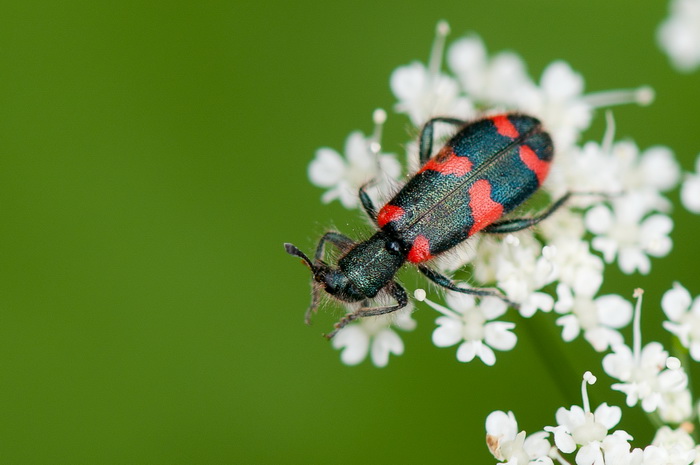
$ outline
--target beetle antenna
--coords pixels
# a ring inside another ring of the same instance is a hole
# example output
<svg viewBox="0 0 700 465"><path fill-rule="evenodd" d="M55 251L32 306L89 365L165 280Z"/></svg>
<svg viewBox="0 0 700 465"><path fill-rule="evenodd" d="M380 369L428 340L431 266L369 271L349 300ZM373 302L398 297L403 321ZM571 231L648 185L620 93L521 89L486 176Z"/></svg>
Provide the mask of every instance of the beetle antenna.
<svg viewBox="0 0 700 465"><path fill-rule="evenodd" d="M312 272L315 272L315 267L309 258L295 246L289 243L285 243L284 246L286 252L291 255L301 258L305 262Z"/></svg>

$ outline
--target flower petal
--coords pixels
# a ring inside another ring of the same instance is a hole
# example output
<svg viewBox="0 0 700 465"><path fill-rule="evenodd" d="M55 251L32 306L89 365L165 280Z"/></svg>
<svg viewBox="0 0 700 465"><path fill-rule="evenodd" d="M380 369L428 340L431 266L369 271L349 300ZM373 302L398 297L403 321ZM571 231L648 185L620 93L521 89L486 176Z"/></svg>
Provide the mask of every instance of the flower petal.
<svg viewBox="0 0 700 465"><path fill-rule="evenodd" d="M492 320L501 316L507 311L508 307L506 303L501 299L494 297L484 297L479 304L479 308L484 316L488 320Z"/></svg>
<svg viewBox="0 0 700 465"><path fill-rule="evenodd" d="M383 367L387 365L389 360L389 354L401 355L404 350L404 345L397 333L390 329L383 330L375 336L371 346L371 359L375 366L379 367Z"/></svg>
<svg viewBox="0 0 700 465"><path fill-rule="evenodd" d="M564 61L560 60L554 62L547 66L542 75L541 82L541 86L548 95L557 100L565 100L579 95L583 92L584 84L583 76L573 71L569 64Z"/></svg>
<svg viewBox="0 0 700 465"><path fill-rule="evenodd" d="M632 319L633 309L632 304L618 295L606 295L598 298L595 301L599 321L606 326L613 328L622 328L628 325Z"/></svg>
<svg viewBox="0 0 700 465"><path fill-rule="evenodd" d="M621 419L622 412L620 408L616 406L608 406L607 403L599 404L594 413L595 421L605 426L609 430L618 424Z"/></svg>
<svg viewBox="0 0 700 465"><path fill-rule="evenodd" d="M650 270L650 260L641 250L631 247L624 247L619 252L619 265L622 272L626 274L632 274L637 270L644 275L648 274Z"/></svg>
<svg viewBox="0 0 700 465"><path fill-rule="evenodd" d="M448 347L457 343L463 339L462 330L463 332L463 323L455 319L445 316L441 316L436 319L436 323L439 325L434 331L432 335L432 342L438 347Z"/></svg>
<svg viewBox="0 0 700 465"><path fill-rule="evenodd" d="M664 293L661 303L662 308L667 317L672 321L679 322L680 318L689 310L691 303L691 296L687 289L678 282L674 282L672 289Z"/></svg>
<svg viewBox="0 0 700 465"><path fill-rule="evenodd" d="M355 325L347 326L338 332L332 341L333 347L337 349L343 349L341 353L341 362L347 365L357 365L365 359L369 350L370 339L368 334L361 329L356 323Z"/></svg>
<svg viewBox="0 0 700 465"><path fill-rule="evenodd" d="M570 342L574 340L580 333L580 327L578 319L575 315L571 314L560 317L556 320L556 324L562 327L562 339L566 342Z"/></svg>
<svg viewBox="0 0 700 465"><path fill-rule="evenodd" d="M477 351L477 344L481 345L480 341L467 341L460 345L457 351L457 357L458 361L463 362L469 362L473 360L476 355Z"/></svg>
<svg viewBox="0 0 700 465"><path fill-rule="evenodd" d="M487 416L486 423L486 428L487 434L506 440L514 440L518 432L517 422L512 411L507 412L499 411L495 411Z"/></svg>
<svg viewBox="0 0 700 465"><path fill-rule="evenodd" d="M681 202L690 212L700 214L700 175L693 175L686 178L682 185L681 194Z"/></svg>
<svg viewBox="0 0 700 465"><path fill-rule="evenodd" d="M315 185L321 187L330 187L336 185L345 173L346 168L345 163L340 154L334 150L329 148L321 148L316 151L316 156L309 165L308 170L308 175L311 182Z"/></svg>
<svg viewBox="0 0 700 465"><path fill-rule="evenodd" d="M517 341L517 336L511 331L515 326L515 324L510 322L491 322L484 325L484 341L490 346L501 351L505 351L513 349Z"/></svg>
<svg viewBox="0 0 700 465"><path fill-rule="evenodd" d="M495 354L491 348L484 344L479 341L475 343L477 346L477 351L476 355L488 366L494 366L496 359Z"/></svg>

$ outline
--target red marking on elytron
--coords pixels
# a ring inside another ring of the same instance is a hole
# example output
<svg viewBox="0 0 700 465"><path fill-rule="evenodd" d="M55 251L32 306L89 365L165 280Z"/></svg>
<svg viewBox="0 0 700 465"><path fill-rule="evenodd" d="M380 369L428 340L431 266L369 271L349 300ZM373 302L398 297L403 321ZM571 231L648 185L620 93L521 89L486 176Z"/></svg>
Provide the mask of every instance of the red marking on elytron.
<svg viewBox="0 0 700 465"><path fill-rule="evenodd" d="M469 232L470 236L489 225L502 216L503 212L503 205L491 199L491 192L492 188L490 182L485 179L480 179L473 184L469 189L470 201L470 206L473 219L473 225Z"/></svg>
<svg viewBox="0 0 700 465"><path fill-rule="evenodd" d="M519 133L515 127L511 122L506 115L499 115L491 118L499 134L511 138L515 138L519 136Z"/></svg>
<svg viewBox="0 0 700 465"><path fill-rule="evenodd" d="M377 218L377 222L380 228L390 222L395 221L402 217L405 213L404 209L398 206L387 204L378 212Z"/></svg>
<svg viewBox="0 0 700 465"><path fill-rule="evenodd" d="M457 156L451 147L445 146L416 173L419 174L427 170L436 171L444 175L451 174L462 177L472 169L473 164L469 158L462 156Z"/></svg>
<svg viewBox="0 0 700 465"><path fill-rule="evenodd" d="M519 154L520 158L530 170L534 172L537 177L539 185L541 185L545 179L550 169L550 163L551 162L539 159L535 152L527 145L521 145L519 148Z"/></svg>
<svg viewBox="0 0 700 465"><path fill-rule="evenodd" d="M430 252L430 244L428 239L424 235L419 235L414 241L412 247L408 253L407 260L412 263L420 263L429 260L433 258Z"/></svg>

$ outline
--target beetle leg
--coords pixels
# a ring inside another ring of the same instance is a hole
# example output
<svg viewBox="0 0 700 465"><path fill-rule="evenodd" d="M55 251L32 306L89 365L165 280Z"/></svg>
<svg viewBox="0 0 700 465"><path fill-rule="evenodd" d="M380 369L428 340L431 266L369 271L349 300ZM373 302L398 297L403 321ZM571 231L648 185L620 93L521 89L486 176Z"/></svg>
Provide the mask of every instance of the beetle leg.
<svg viewBox="0 0 700 465"><path fill-rule="evenodd" d="M359 190L359 197L363 207L365 211L371 220L377 225L377 212L373 202L365 190L372 181L369 181L361 186Z"/></svg>
<svg viewBox="0 0 700 465"><path fill-rule="evenodd" d="M341 252L345 252L351 248L355 243L353 240L344 235L337 232L329 231L322 236L318 243L314 257L314 265L311 269L313 274L315 271L315 267L322 258L323 258L326 242L329 242L333 244L341 250ZM305 313L305 323L309 326L311 323L311 318L317 309L320 301L320 293L318 285L312 280L312 297L310 305Z"/></svg>
<svg viewBox="0 0 700 465"><path fill-rule="evenodd" d="M319 286L314 282L312 282L312 296L311 303L307 309L305 313L305 324L309 326L311 325L311 317L316 311L318 307L319 303Z"/></svg>
<svg viewBox="0 0 700 465"><path fill-rule="evenodd" d="M433 125L437 122L442 122L458 126L462 126L466 124L466 122L460 119L445 117L436 117L429 120L422 128L419 143L419 158L421 166L425 164L428 160L432 151L433 141Z"/></svg>
<svg viewBox="0 0 700 465"><path fill-rule="evenodd" d="M406 292L403 287L393 280L387 287L387 289L393 298L397 301L397 305L383 306L370 308L366 307L362 307L354 312L350 313L346 315L334 325L334 330L323 336L330 340L344 327L351 322L359 318L382 315L391 313L405 307L408 303L408 297Z"/></svg>
<svg viewBox="0 0 700 465"><path fill-rule="evenodd" d="M521 306L520 305L508 299L498 292L486 289L470 288L462 288L447 277L423 265L419 265L418 268L426 277L438 285L449 290L480 297L495 297L500 299L509 305L517 309Z"/></svg>
<svg viewBox="0 0 700 465"><path fill-rule="evenodd" d="M332 231L329 231L324 234L319 241L314 258L314 262L323 258L325 246L325 242L330 242L343 252L348 251L355 243L352 239L340 233Z"/></svg>
<svg viewBox="0 0 700 465"><path fill-rule="evenodd" d="M500 234L516 232L530 227L535 225L548 217L563 205L573 194L571 193L567 193L548 208L545 212L538 216L531 218L519 218L509 219L493 223L482 230L484 232L492 234Z"/></svg>

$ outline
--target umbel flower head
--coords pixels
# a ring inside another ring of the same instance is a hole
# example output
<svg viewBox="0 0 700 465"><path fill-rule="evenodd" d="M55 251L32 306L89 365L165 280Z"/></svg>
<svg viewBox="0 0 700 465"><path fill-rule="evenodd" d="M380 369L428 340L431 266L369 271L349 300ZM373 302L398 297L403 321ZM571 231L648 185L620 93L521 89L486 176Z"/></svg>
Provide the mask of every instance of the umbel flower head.
<svg viewBox="0 0 700 465"><path fill-rule="evenodd" d="M329 189L322 197L322 202L327 203L338 198L345 208L355 208L359 205L357 193L359 188L363 185L374 180L377 186L396 180L401 172L401 167L394 154L381 153L380 148L382 127L386 118L386 113L382 110L376 110L373 116L375 127L374 134L368 138L358 131L352 132L348 137L345 144L344 157L333 149L324 147L317 150L315 159L309 165L308 174L312 183L320 187Z"/></svg>
<svg viewBox="0 0 700 465"><path fill-rule="evenodd" d="M700 65L700 0L671 0L670 5L670 14L661 24L657 32L657 39L662 50L666 52L675 68L683 72L692 72Z"/></svg>
<svg viewBox="0 0 700 465"><path fill-rule="evenodd" d="M700 361L700 296L693 299L687 289L677 282L673 284L673 288L664 294L661 305L664 312L670 321L663 322L663 327L676 336L684 347L689 350L691 357L696 361Z"/></svg>
<svg viewBox="0 0 700 465"><path fill-rule="evenodd" d="M494 411L486 418L487 445L493 456L500 461L513 464L535 464L552 465L553 463L550 457L548 456L551 446L548 440L549 433L541 431L527 436L525 431L518 431L518 426L513 412Z"/></svg>
<svg viewBox="0 0 700 465"><path fill-rule="evenodd" d="M659 409L666 409L666 396L675 393L679 393L686 389L688 380L685 372L681 369L679 360L668 355L659 342L650 342L642 348L640 322L641 316L642 292L639 288L635 293L637 300L634 325L633 349L623 344L617 344L613 346L613 353L606 355L603 360L603 368L608 375L622 382L613 385L612 389L620 391L627 395L627 406L633 406L640 402L644 411L651 413Z"/></svg>
<svg viewBox="0 0 700 465"><path fill-rule="evenodd" d="M488 449L498 460L511 464L559 463L563 465L572 465L566 456L574 455L576 465L689 465L695 462L699 448L689 433L693 427L687 422L675 430L667 426L659 427L651 444L643 448L632 449L630 442L634 439L627 431L619 429L611 432L622 420L622 409L602 403L592 412L589 404L586 385L595 383L597 379L589 372L585 372L582 387L583 407L575 405L568 409L560 407L556 413L557 426L544 427L544 431L527 437L524 431L519 432L513 412L494 411L486 419ZM554 447L550 447L547 438L548 433L554 434Z"/></svg>
<svg viewBox="0 0 700 465"><path fill-rule="evenodd" d="M490 366L495 364L496 358L493 349L506 351L514 348L518 338L510 331L516 326L509 322L492 321L505 313L507 309L505 302L494 297L485 297L478 306L474 297L469 295L451 292L446 295L447 308L424 298L421 292L419 295L427 304L442 314L436 321L438 325L433 334L433 342L438 347L447 347L459 344L457 351L457 359L461 362L470 362L476 357L480 358L485 364Z"/></svg>
<svg viewBox="0 0 700 465"><path fill-rule="evenodd" d="M440 21L428 63L415 62L399 67L391 74L389 86L396 99L393 109L410 120L416 135L425 127L433 131L430 142L402 141L407 154L402 168L396 155L382 151L381 131L388 115L376 110L372 136L351 132L343 155L330 148L319 149L308 170L312 183L324 189L323 202L338 200L349 209L362 205L382 234L392 234L386 226L397 210L383 209L390 192L397 192L402 171L409 177L458 156L440 145L455 131L462 135L471 120L487 121L503 136L511 131L497 122L501 117L537 120L552 139L555 152L548 174L537 178L539 189L532 202L506 216L494 214L485 229L448 251L431 258L429 246L423 274L449 292L430 297L419 287L413 297L438 313L431 339L436 347L452 347L458 361L465 363L479 359L487 366L513 354L522 318L552 318L566 343L581 337L601 354L603 370L616 381L611 387L624 395L628 407L640 406L656 427L655 441L645 447L632 448L632 435L619 428L623 410L604 402L592 410L586 388L597 381L589 371L582 380L582 404L556 410L556 424L530 435L519 430L514 413L496 410L486 418L487 446L496 460L513 465L535 464L588 465L685 465L700 463L698 449L691 434L698 411L683 365L656 340L642 344L641 317L642 291L635 291L636 307L617 294L601 295L607 265L614 265L626 274L650 274L656 258L666 257L673 248L670 192L682 182L681 200L689 211L700 213L700 155L693 173L683 174L672 150L662 145L639 147L632 139L616 140L614 115L607 109L605 133L590 141L583 138L599 108L627 103L650 104L655 93L644 85L628 90L588 92L583 74L561 59L547 65L539 78L530 77L524 60L512 51L489 53L482 39L473 33L447 46L448 24ZM364 318L345 318L333 341L343 363L353 366L368 358L377 366L386 366L391 355L402 355L405 346L397 329L412 330L416 325L409 306L401 312ZM662 298L661 306L668 319L663 326L675 337L674 352L700 362L700 302L677 282ZM672 0L673 13L658 35L676 65L690 70L700 63L694 51L700 0ZM483 198L469 193L471 218L476 218L474 211L484 204L504 204L489 191ZM343 254L367 243L344 238L336 244ZM364 313L380 312L366 299L359 301ZM400 243L380 247L383 252L403 253ZM423 196L441 194L438 190L414 192L417 205ZM626 343L623 333L632 321L632 342ZM439 173L455 176L454 165ZM526 224L528 228L509 228L502 225ZM398 303L405 295L392 294Z"/></svg>
<svg viewBox="0 0 700 465"><path fill-rule="evenodd" d="M465 362L478 358L488 365L496 363L495 350L508 351L515 347L518 319L508 318L508 303L514 302L520 317L531 318L540 313L556 312L562 335L567 343L581 335L599 352L624 343L620 330L631 321L630 305L617 295L598 296L607 264L617 263L625 273L650 273L654 258L670 254L673 222L667 214L671 206L665 194L680 183L680 169L671 150L659 145L639 150L632 140L616 141L613 114L606 113L607 128L601 142L580 141L595 115L595 109L627 103L647 105L653 100L653 91L644 85L628 90L586 92L584 76L562 59L550 63L537 80L530 77L524 60L512 51L490 54L481 38L473 34L447 45L448 24L440 21L428 63L414 62L397 68L390 77L390 88L397 99L393 110L408 117L418 133L429 118L442 117L465 121L507 111L522 113L537 117L553 140L555 152L549 175L536 196L538 205L549 205L566 196L567 200L534 227L503 235L478 233L459 246L427 263L448 275L465 272L470 281L460 286L491 289L490 296L503 295L504 299L471 297L448 293L444 306L435 298L425 299L427 305L439 312L432 340L438 347L457 346L457 360ZM325 190L322 201L338 200L349 209L360 205L358 191L362 185L378 210L388 201L387 194L397 191L401 172L413 175L419 168L418 143L414 140L398 144L406 148L406 164L402 168L396 155L383 151L382 128L388 121L385 111L376 111L373 117L375 129L370 137L354 131L349 135L343 155L331 148L319 149L308 170L310 181ZM361 318L338 335L334 347L342 349L342 362L354 365L367 357L379 332L366 328ZM404 350L398 334L390 329L392 336L383 336L383 353L401 354ZM439 151L442 140L456 130L454 125L436 123L432 155ZM505 219L535 217L543 212L526 205ZM372 356L375 365L386 365L388 356ZM397 319L380 318L386 328ZM443 55L447 55L447 68L443 67Z"/></svg>
<svg viewBox="0 0 700 465"><path fill-rule="evenodd" d="M591 412L586 389L586 384L594 384L597 380L590 372L586 372L582 386L583 408L575 405L569 409L561 408L557 410L556 417L558 427L546 427L545 431L553 432L555 442L558 449L565 453L573 453L579 447L576 458L577 465L603 464L603 454L606 450L616 447L620 441L625 442L631 439L625 432L618 432L614 440L609 439L608 431L618 424L621 418L621 408L613 406L609 406L605 403L601 404L595 411Z"/></svg>
<svg viewBox="0 0 700 465"><path fill-rule="evenodd" d="M361 363L369 354L374 365L378 367L385 367L388 363L390 354L401 355L404 351L404 344L397 332L393 331L392 326L405 331L412 331L416 326L416 322L411 317L411 306L395 315L387 315L364 318L359 323L343 328L333 339L333 347L341 350L341 361L348 365L355 365Z"/></svg>

